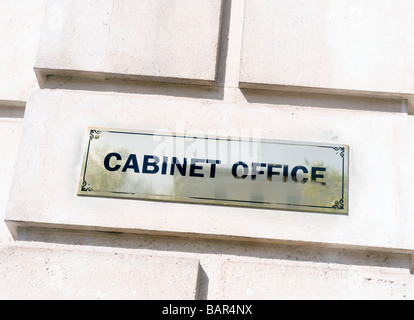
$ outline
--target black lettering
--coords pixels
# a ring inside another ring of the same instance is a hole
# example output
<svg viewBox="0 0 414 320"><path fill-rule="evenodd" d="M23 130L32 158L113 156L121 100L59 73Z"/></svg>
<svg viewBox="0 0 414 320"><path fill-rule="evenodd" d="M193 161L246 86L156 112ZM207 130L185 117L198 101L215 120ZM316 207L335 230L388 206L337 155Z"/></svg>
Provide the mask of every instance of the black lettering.
<svg viewBox="0 0 414 320"><path fill-rule="evenodd" d="M118 171L121 167L120 165L116 165L113 167L110 166L110 161L112 157L115 157L117 161L118 160L122 160L121 155L117 153L111 153L107 155L104 160L104 165L105 169L111 172Z"/></svg>
<svg viewBox="0 0 414 320"><path fill-rule="evenodd" d="M232 168L232 175L237 179L246 179L248 175L248 165L245 163L241 161L235 163ZM237 170L239 166L242 166L243 168L243 175L238 177Z"/></svg>
<svg viewBox="0 0 414 320"><path fill-rule="evenodd" d="M326 168L320 167L312 167L311 179L312 183L318 183L324 186L326 185L326 182L322 182L316 180L318 179L324 179L324 175L322 174L318 174L318 171L322 172L326 172Z"/></svg>
<svg viewBox="0 0 414 320"><path fill-rule="evenodd" d="M204 168L201 166L197 166L196 163L204 163L207 161L204 159L191 159L191 163L189 176L192 177L204 177L204 174L202 173L198 173L194 172L197 170L201 170Z"/></svg>
<svg viewBox="0 0 414 320"><path fill-rule="evenodd" d="M166 175L167 172L168 158L169 157L163 156L162 168L161 173L162 175Z"/></svg>
<svg viewBox="0 0 414 320"><path fill-rule="evenodd" d="M150 155L144 155L144 158L142 172L146 174L154 174L158 173L159 169L158 162L159 164L159 157ZM149 160L154 160L151 162L149 162ZM149 169L147 168L152 167L152 169Z"/></svg>
<svg viewBox="0 0 414 320"><path fill-rule="evenodd" d="M305 177L300 181L298 181L297 177L297 173L299 170L303 171L304 174L306 174L308 173L308 169L306 167L302 166L296 166L292 171L292 175L291 173L292 179L295 183L300 183L305 184L308 180L309 179Z"/></svg>
<svg viewBox="0 0 414 320"><path fill-rule="evenodd" d="M288 182L288 175L289 167L288 165L284 165L283 168L283 182Z"/></svg>
<svg viewBox="0 0 414 320"><path fill-rule="evenodd" d="M175 167L176 167L181 175L181 176L185 176L186 174L187 164L187 160L185 157L182 166L176 157L173 157L170 171L170 175L172 175L173 176L175 172Z"/></svg>
<svg viewBox="0 0 414 320"><path fill-rule="evenodd" d="M258 172L257 169L258 167L262 168L266 168L266 164L264 163L252 163L252 174L251 176L252 180L256 180L257 174L261 174L262 175L264 174L264 170L261 169L260 168Z"/></svg>
<svg viewBox="0 0 414 320"><path fill-rule="evenodd" d="M267 175L267 179L270 183L272 180L272 176L275 175L280 175L280 172L274 172L273 169L281 169L282 167L282 165L273 164L269 164L268 167Z"/></svg>
<svg viewBox="0 0 414 320"><path fill-rule="evenodd" d="M219 160L207 160L207 163L210 164L211 164L210 174L210 178L215 178L216 170L216 165L221 163L221 161Z"/></svg>
<svg viewBox="0 0 414 320"><path fill-rule="evenodd" d="M138 162L135 154L130 154L122 171L122 172L126 172L129 169L133 169L135 173L139 173Z"/></svg>

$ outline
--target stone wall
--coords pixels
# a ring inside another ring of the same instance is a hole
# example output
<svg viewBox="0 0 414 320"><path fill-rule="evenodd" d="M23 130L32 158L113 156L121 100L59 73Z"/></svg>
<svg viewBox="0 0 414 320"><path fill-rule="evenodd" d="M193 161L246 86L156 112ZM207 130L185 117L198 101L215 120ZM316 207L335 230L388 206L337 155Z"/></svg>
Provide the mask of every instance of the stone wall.
<svg viewBox="0 0 414 320"><path fill-rule="evenodd" d="M0 6L0 39L7 44L0 54L0 136L4 155L1 159L0 212L0 298L11 299L413 299L412 255L414 248L412 190L412 139L414 128L412 113L414 46L410 31L414 23L409 13L414 9L411 1L320 1L188 0L85 0L3 2ZM158 130L196 134L214 131L221 135L350 145L349 214L345 215L106 198L78 197L77 192L88 126L136 130Z"/></svg>

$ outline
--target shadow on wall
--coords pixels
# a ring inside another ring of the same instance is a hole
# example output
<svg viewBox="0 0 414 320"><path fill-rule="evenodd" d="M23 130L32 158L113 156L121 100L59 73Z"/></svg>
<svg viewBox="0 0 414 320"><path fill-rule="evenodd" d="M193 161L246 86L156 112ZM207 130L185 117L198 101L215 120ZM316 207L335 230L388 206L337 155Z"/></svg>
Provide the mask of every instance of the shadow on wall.
<svg viewBox="0 0 414 320"><path fill-rule="evenodd" d="M82 91L107 92L111 92L131 94L157 95L175 97L183 97L200 99L223 100L224 94L224 88L218 87L201 86L188 84L182 84L159 82L141 81L96 79L80 78L76 78L69 76L48 76L45 86L46 89L60 89Z"/></svg>
<svg viewBox="0 0 414 320"><path fill-rule="evenodd" d="M197 280L196 294L195 299L198 300L207 300L208 296L208 293L209 279L206 273L200 264L199 265Z"/></svg>
<svg viewBox="0 0 414 320"><path fill-rule="evenodd" d="M411 269L411 257L407 254L378 252L366 250L341 249L290 244L265 243L224 240L205 239L192 237L190 242L186 237L167 236L139 235L112 232L78 231L37 228L18 228L16 241L28 241L67 245L79 245L105 249L106 248L149 250L164 252L173 252L179 254L213 255L246 257L264 259L326 263L345 265L369 266L391 268ZM208 287L208 279L203 270L199 270L199 278L203 283L200 290Z"/></svg>
<svg viewBox="0 0 414 320"><path fill-rule="evenodd" d="M407 113L407 105L406 101L399 99L372 98L342 95L326 94L312 93L289 91L276 91L257 89L240 89L246 99L249 103L268 104L295 106L300 106L321 108L338 109L365 111L387 112L396 113Z"/></svg>
<svg viewBox="0 0 414 320"><path fill-rule="evenodd" d="M0 100L0 118L20 119L22 119L24 118L25 108L24 106L19 106L2 104Z"/></svg>
<svg viewBox="0 0 414 320"><path fill-rule="evenodd" d="M233 89L240 90L240 93L248 103L275 105L300 106L314 108L339 109L349 110L381 112L396 113L407 113L407 104L406 100L396 99L372 98L341 95L270 90L256 89ZM130 94L135 94L156 95L199 99L220 100L224 100L224 87L211 87L183 84L149 82L102 80L80 78L49 76L45 89L59 89L101 92L114 92Z"/></svg>

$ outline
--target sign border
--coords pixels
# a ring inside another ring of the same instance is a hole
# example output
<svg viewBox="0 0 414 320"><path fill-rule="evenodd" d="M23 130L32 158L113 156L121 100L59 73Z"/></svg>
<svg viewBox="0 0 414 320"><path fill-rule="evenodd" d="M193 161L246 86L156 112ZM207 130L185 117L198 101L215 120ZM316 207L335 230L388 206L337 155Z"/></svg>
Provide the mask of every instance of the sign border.
<svg viewBox="0 0 414 320"><path fill-rule="evenodd" d="M196 134L184 134L168 132L158 132L142 130L129 130L115 129L100 127L88 127L87 132L89 136L83 157L81 175L77 195L82 196L131 199L140 200L173 202L193 204L202 204L224 206L229 206L253 208L279 210L322 213L330 213L342 215L348 215L349 169L349 145L343 145L308 142L287 141L268 139L258 139L235 137L210 137L206 135ZM332 207L296 204L280 203L240 200L223 199L196 197L191 197L160 195L140 194L129 192L118 192L112 191L94 190L90 184L86 181L86 177L89 153L91 145L91 141L98 138L102 132L121 134L155 136L202 139L208 140L212 139L216 140L258 142L302 146L312 146L322 148L330 148L337 152L342 159L342 197L336 201Z"/></svg>

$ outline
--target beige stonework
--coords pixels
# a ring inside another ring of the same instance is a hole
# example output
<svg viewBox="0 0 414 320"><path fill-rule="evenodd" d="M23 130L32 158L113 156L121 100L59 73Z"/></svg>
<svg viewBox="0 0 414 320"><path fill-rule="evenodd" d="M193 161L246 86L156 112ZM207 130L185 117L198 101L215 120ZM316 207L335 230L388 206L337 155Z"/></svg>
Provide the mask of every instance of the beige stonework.
<svg viewBox="0 0 414 320"><path fill-rule="evenodd" d="M46 0L21 1L3 0L0 4L0 41L1 45L0 56L0 105L24 107L31 90L39 87L33 70L40 34L46 4Z"/></svg>
<svg viewBox="0 0 414 320"><path fill-rule="evenodd" d="M198 271L198 260L138 255L133 255L122 253L100 253L11 247L0 251L0 299L74 299L126 299L130 300L155 299L195 299Z"/></svg>
<svg viewBox="0 0 414 320"><path fill-rule="evenodd" d="M414 205L412 201L414 168L412 138L414 134L412 60L412 3L408 1L321 1L181 0L48 0L22 0L17 4L7 0L0 3L0 39L6 44L0 54L0 144L2 151L0 168L0 299L409 299L413 299ZM345 216L294 211L270 210L77 196L83 155L88 139L88 126L107 127L128 130L158 130L183 133L341 144L350 146L349 214Z"/></svg>
<svg viewBox="0 0 414 320"><path fill-rule="evenodd" d="M412 80L414 65L412 57L414 50L414 42L408 30L414 30L414 22L406 13L414 10L414 4L409 0L401 0L397 2L390 0L371 0L363 2L356 0L317 0L312 2L300 0L289 1L277 0L266 0L258 2L254 0L246 0L240 80L241 87L272 88L280 90L297 90L317 92L336 92L341 94L391 96L412 98L414 87Z"/></svg>
<svg viewBox="0 0 414 320"><path fill-rule="evenodd" d="M125 94L94 93L43 89L33 93L26 110L24 132L16 168L6 220L13 225L43 225L79 229L165 234L189 234L202 237L225 238L239 237L259 241L287 241L367 248L381 248L385 250L414 250L414 239L410 227L413 222L410 178L413 167L395 165L395 157L402 163L409 163L413 119L405 114L376 113L346 110L274 106L255 104L232 104L191 99ZM185 133L204 132L226 128L234 133L260 134L261 138L348 144L350 148L350 172L349 215L345 216L319 214L304 212L253 209L133 200L125 200L78 197L77 192L84 149L89 137L87 130L89 125L121 129L154 130Z"/></svg>
<svg viewBox="0 0 414 320"><path fill-rule="evenodd" d="M43 85L48 75L59 75L84 76L101 79L120 79L147 80L214 85L216 73L221 11L221 0L144 0L140 1L116 0L93 1L89 0L65 0L57 2L49 2L47 9L35 68L39 79Z"/></svg>

